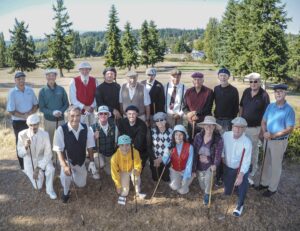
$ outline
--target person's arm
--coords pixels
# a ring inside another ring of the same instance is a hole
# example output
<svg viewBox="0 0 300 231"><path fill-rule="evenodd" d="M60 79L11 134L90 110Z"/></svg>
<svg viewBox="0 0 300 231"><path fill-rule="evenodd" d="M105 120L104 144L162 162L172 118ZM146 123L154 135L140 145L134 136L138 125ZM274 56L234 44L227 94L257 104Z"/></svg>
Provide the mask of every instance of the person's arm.
<svg viewBox="0 0 300 231"><path fill-rule="evenodd" d="M69 105L68 97L66 91L62 88L63 93L63 97L62 101L63 103L62 107L58 109L58 110L62 112L62 116L67 109L68 109Z"/></svg>
<svg viewBox="0 0 300 231"><path fill-rule="evenodd" d="M201 116L212 115L213 98L213 93L211 90L206 99L206 101L203 108L198 110L196 113L197 116Z"/></svg>
<svg viewBox="0 0 300 231"><path fill-rule="evenodd" d="M120 170L117 162L116 153L112 156L111 161L111 173L112 179L114 182L116 188L120 190L121 188L121 183Z"/></svg>
<svg viewBox="0 0 300 231"><path fill-rule="evenodd" d="M138 150L141 151L145 150L146 145L147 127L145 123L141 120L138 121L141 123L138 129L138 130L133 138L134 147Z"/></svg>
<svg viewBox="0 0 300 231"><path fill-rule="evenodd" d="M25 146L25 141L26 143L25 139L29 139L23 135L22 137L22 132L19 132L18 135L17 149L17 153L20 158L21 158L25 157L28 153L28 149Z"/></svg>
<svg viewBox="0 0 300 231"><path fill-rule="evenodd" d="M221 163L222 154L224 146L224 143L222 138L220 136L220 138L216 146L215 152L215 156L213 161L213 165L217 166L216 167L220 165Z"/></svg>
<svg viewBox="0 0 300 231"><path fill-rule="evenodd" d="M53 116L53 110L51 110L46 107L45 99L45 95L43 89L41 89L39 93L38 99L39 103L39 110L43 113L45 114L43 115L48 115Z"/></svg>
<svg viewBox="0 0 300 231"><path fill-rule="evenodd" d="M189 155L186 165L183 175L183 180L186 180L192 177L192 170L193 160L194 154L194 150L192 145L190 145L189 151Z"/></svg>
<svg viewBox="0 0 300 231"><path fill-rule="evenodd" d="M235 89L234 100L233 104L234 106L233 110L235 114L235 118L238 114L239 112L239 94L237 90L238 89Z"/></svg>

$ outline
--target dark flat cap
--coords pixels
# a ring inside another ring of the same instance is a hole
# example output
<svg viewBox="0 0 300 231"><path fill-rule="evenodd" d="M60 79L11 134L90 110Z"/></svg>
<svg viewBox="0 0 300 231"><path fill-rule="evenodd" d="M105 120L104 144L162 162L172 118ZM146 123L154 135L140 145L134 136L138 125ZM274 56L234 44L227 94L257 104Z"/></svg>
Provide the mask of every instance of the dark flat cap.
<svg viewBox="0 0 300 231"><path fill-rule="evenodd" d="M15 78L26 77L26 76L23 72L19 71L20 72L16 72L15 77Z"/></svg>
<svg viewBox="0 0 300 231"><path fill-rule="evenodd" d="M283 90L287 90L288 88L289 87L285 84L277 84L273 86L273 90L282 89Z"/></svg>
<svg viewBox="0 0 300 231"><path fill-rule="evenodd" d="M139 109L134 105L129 105L126 109L125 111L128 112L126 111L132 110L137 111L135 112L139 113Z"/></svg>
<svg viewBox="0 0 300 231"><path fill-rule="evenodd" d="M193 78L202 78L205 76L200 72L195 72L190 76Z"/></svg>
<svg viewBox="0 0 300 231"><path fill-rule="evenodd" d="M225 68L221 68L218 72L218 76L220 74L228 74L226 75L230 76L230 71L229 70Z"/></svg>
<svg viewBox="0 0 300 231"><path fill-rule="evenodd" d="M117 72L115 68L113 67L106 67L103 72L103 76L104 74L105 76L106 72L111 71L115 73L116 76Z"/></svg>
<svg viewBox="0 0 300 231"><path fill-rule="evenodd" d="M173 69L171 72L172 77L173 76L177 75L181 75L181 71L177 69Z"/></svg>

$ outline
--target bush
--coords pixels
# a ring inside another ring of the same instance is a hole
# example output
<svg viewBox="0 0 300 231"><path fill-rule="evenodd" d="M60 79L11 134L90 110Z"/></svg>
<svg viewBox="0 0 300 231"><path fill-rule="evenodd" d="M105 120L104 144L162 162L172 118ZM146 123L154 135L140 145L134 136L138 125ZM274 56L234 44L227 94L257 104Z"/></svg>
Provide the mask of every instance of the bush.
<svg viewBox="0 0 300 231"><path fill-rule="evenodd" d="M293 161L300 163L300 141L299 143L300 137L300 128L296 128L292 133L289 138L288 142L288 146L285 154L287 158Z"/></svg>

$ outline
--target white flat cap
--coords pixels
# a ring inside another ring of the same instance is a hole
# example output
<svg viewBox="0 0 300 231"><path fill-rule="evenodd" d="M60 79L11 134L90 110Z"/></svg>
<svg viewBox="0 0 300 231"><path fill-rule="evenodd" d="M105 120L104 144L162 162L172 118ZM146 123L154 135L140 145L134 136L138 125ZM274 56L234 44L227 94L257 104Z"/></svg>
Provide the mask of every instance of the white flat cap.
<svg viewBox="0 0 300 231"><path fill-rule="evenodd" d="M247 127L247 122L244 118L240 117L235 117L237 118L234 118L231 122L234 126Z"/></svg>
<svg viewBox="0 0 300 231"><path fill-rule="evenodd" d="M146 71L146 75L156 76L156 69L154 68L148 68Z"/></svg>
<svg viewBox="0 0 300 231"><path fill-rule="evenodd" d="M58 73L56 69L46 69L45 71L45 75L52 73L56 74L57 76Z"/></svg>
<svg viewBox="0 0 300 231"><path fill-rule="evenodd" d="M87 62L81 62L78 66L78 70L85 68L92 69L91 65Z"/></svg>
<svg viewBox="0 0 300 231"><path fill-rule="evenodd" d="M249 74L244 77L251 79L249 78L254 79L260 79L261 77L261 75L259 73L253 72Z"/></svg>
<svg viewBox="0 0 300 231"><path fill-rule="evenodd" d="M126 75L127 77L132 78L137 77L138 76L137 72L133 71L129 71Z"/></svg>
<svg viewBox="0 0 300 231"><path fill-rule="evenodd" d="M40 123L40 119L38 115L37 114L33 114L31 115L27 118L26 122L28 126L30 125L34 125Z"/></svg>

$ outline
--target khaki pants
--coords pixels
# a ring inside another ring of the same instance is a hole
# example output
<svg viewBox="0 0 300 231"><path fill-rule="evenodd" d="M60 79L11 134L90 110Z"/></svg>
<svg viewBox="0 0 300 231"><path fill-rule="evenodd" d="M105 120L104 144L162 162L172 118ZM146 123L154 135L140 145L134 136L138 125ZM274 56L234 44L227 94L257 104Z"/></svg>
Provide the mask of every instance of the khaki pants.
<svg viewBox="0 0 300 231"><path fill-rule="evenodd" d="M120 173L121 183L121 196L127 196L129 192L130 186L130 177L132 182L135 187L136 192L137 194L140 193L140 188L141 180L140 176L134 176L132 172L122 172ZM135 183L134 181L135 179Z"/></svg>
<svg viewBox="0 0 300 231"><path fill-rule="evenodd" d="M88 127L95 123L96 120L95 119L94 113L91 113L87 115L81 115L81 117L80 122L87 125Z"/></svg>
<svg viewBox="0 0 300 231"><path fill-rule="evenodd" d="M198 179L201 190L205 192L205 194L209 194L210 192L211 182L212 172L210 168L206 169L208 170L202 171L198 171Z"/></svg>
<svg viewBox="0 0 300 231"><path fill-rule="evenodd" d="M176 190L177 192L181 194L185 194L189 192L189 185L192 183L193 177L190 178L186 180L183 180L183 175L184 171L181 171L181 172L174 170L171 166L170 171L170 181L171 181L169 185L172 190Z"/></svg>
<svg viewBox="0 0 300 231"><path fill-rule="evenodd" d="M104 167L104 170L107 175L111 175L111 157L107 157L101 154L100 155L100 168L102 168ZM96 167L98 167L99 169L99 165L98 154L94 154L94 160Z"/></svg>
<svg viewBox="0 0 300 231"><path fill-rule="evenodd" d="M262 179L261 184L265 186L269 186L269 190L273 192L277 190L280 179L282 168L282 162L284 153L287 147L288 142L288 138L284 140L270 140L268 141L266 153L264 167L263 165Z"/></svg>
<svg viewBox="0 0 300 231"><path fill-rule="evenodd" d="M50 140L51 146L53 145L53 141L54 135L56 128L56 121L51 121L44 119L44 130L48 132ZM59 122L58 120L58 124L57 126L63 125L65 122L64 120L60 120Z"/></svg>
<svg viewBox="0 0 300 231"><path fill-rule="evenodd" d="M256 127L252 127L246 128L245 134L248 136L252 143L252 151L251 160L252 170L249 175L250 178L254 178L255 175L258 169L258 161L259 149L258 145L259 141L259 136L261 128L260 126Z"/></svg>

